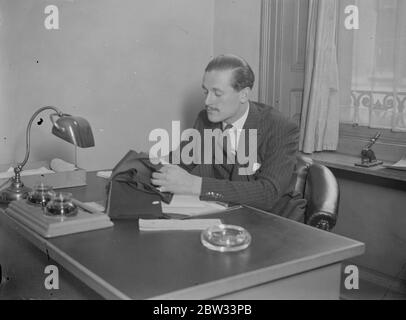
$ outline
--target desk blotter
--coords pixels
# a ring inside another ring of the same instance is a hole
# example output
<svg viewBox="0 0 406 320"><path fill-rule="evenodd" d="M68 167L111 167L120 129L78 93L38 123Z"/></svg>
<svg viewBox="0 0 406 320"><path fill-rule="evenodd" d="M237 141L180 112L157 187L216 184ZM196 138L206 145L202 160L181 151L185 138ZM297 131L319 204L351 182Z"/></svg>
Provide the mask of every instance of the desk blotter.
<svg viewBox="0 0 406 320"><path fill-rule="evenodd" d="M27 227L46 238L50 238L58 236L81 232L105 228L113 226L113 224L105 213L90 213L79 207L79 211L77 215L73 217L64 217L62 222L60 217L51 217L44 214L42 208L28 204L26 200L12 201L5 211L7 215Z"/></svg>

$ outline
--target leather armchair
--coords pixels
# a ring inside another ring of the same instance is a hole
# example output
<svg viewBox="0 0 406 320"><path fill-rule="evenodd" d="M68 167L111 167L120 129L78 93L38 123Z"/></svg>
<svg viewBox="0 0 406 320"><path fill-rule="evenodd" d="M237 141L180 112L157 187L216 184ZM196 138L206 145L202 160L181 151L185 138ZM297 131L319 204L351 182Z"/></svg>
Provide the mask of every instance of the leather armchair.
<svg viewBox="0 0 406 320"><path fill-rule="evenodd" d="M307 206L305 216L305 223L307 224L330 232L336 223L338 214L339 198L339 187L336 179L332 172L325 166L320 164L314 163L312 159L302 156L298 156L298 161L296 169L297 173L297 178L295 190L301 193L303 197L307 200Z"/></svg>

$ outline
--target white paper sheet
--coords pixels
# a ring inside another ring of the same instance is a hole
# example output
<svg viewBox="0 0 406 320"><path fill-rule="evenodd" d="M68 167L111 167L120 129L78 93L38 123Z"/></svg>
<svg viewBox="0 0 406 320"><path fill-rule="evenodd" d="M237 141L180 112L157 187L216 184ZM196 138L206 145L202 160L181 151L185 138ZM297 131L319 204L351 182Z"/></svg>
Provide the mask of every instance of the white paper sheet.
<svg viewBox="0 0 406 320"><path fill-rule="evenodd" d="M218 225L223 222L219 219L201 219L181 220L153 219L139 219L139 229L142 231L154 231L177 230L204 230L214 225Z"/></svg>
<svg viewBox="0 0 406 320"><path fill-rule="evenodd" d="M386 165L385 167L387 168L401 170L405 170L406 172L406 155L405 155L397 162L391 165Z"/></svg>
<svg viewBox="0 0 406 320"><path fill-rule="evenodd" d="M168 214L177 214L189 216L219 212L227 209L227 206L220 204L216 202L206 201L201 201L198 196L182 195L174 195L170 203L168 204L162 202L162 212Z"/></svg>
<svg viewBox="0 0 406 320"><path fill-rule="evenodd" d="M96 175L99 177L103 178L108 179L111 177L112 171L98 171Z"/></svg>

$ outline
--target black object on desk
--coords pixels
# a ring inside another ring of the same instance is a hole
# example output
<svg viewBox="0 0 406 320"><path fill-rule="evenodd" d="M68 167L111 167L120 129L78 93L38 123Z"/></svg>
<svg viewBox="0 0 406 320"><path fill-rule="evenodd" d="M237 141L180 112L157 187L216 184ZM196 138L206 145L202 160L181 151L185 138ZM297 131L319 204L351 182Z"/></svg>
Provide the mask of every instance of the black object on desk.
<svg viewBox="0 0 406 320"><path fill-rule="evenodd" d="M361 154L361 162L359 163L355 163L356 166L365 167L372 167L383 164L383 161L377 160L374 151L370 148L374 145L381 135L381 133L377 132L374 137L372 137L367 145L362 149Z"/></svg>
<svg viewBox="0 0 406 320"><path fill-rule="evenodd" d="M151 163L146 153L140 153L130 150L115 167L112 172L107 203L107 212L111 219L164 218L161 206L161 201L168 203L171 201L173 194L165 192L160 192L151 182L152 173L160 169L163 165L155 165Z"/></svg>

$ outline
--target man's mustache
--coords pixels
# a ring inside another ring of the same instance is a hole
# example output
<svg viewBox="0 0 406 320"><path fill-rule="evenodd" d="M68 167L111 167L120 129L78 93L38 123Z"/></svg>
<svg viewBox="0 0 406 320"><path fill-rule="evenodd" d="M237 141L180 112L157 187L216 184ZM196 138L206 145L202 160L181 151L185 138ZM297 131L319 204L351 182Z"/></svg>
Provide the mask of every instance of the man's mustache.
<svg viewBox="0 0 406 320"><path fill-rule="evenodd" d="M209 111L219 111L219 109L213 107L207 106L206 105L206 110Z"/></svg>

